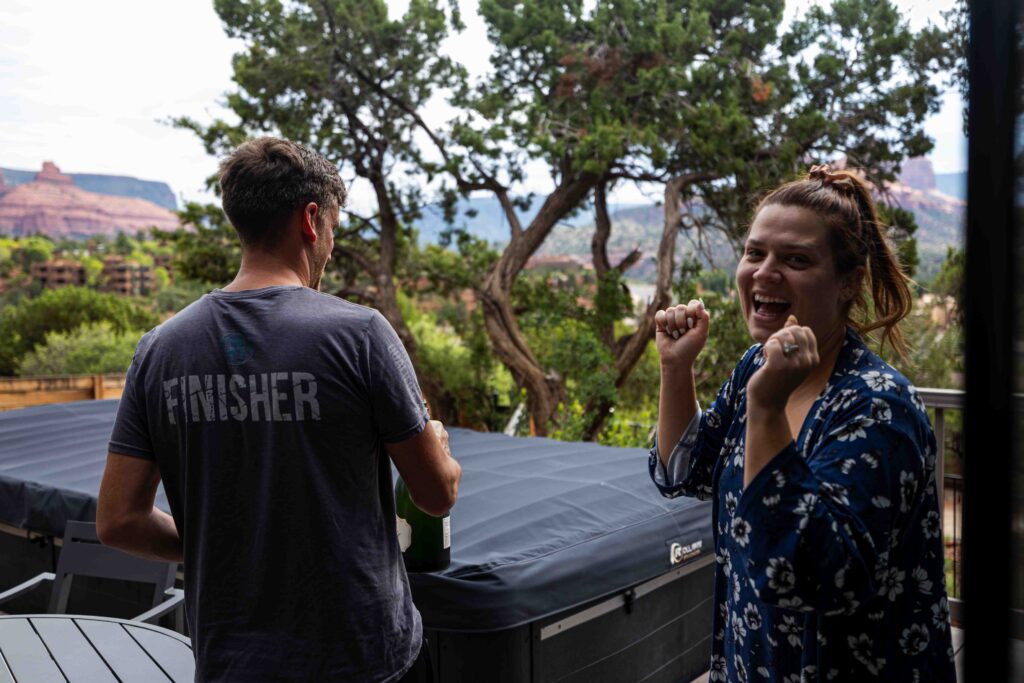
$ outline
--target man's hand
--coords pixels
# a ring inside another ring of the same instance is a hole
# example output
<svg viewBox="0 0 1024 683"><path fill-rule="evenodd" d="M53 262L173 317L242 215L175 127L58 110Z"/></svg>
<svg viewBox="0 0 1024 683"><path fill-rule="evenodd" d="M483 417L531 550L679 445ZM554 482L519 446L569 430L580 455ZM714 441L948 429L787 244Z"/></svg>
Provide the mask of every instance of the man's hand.
<svg viewBox="0 0 1024 683"><path fill-rule="evenodd" d="M708 339L710 316L700 300L692 300L687 304L674 306L656 313L655 319L656 346L663 367L676 367L687 370L691 369L697 357L704 347Z"/></svg>
<svg viewBox="0 0 1024 683"><path fill-rule="evenodd" d="M790 395L807 379L820 362L816 338L810 327L800 327L795 316L790 315L784 327L772 335L764 344L765 363L747 382L747 403L756 410L784 412Z"/></svg>

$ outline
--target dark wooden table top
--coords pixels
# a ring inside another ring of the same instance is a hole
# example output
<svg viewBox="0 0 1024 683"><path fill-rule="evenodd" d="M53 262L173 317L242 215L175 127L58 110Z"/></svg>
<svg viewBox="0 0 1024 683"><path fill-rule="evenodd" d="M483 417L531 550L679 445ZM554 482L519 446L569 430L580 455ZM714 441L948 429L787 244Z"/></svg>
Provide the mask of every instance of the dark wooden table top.
<svg viewBox="0 0 1024 683"><path fill-rule="evenodd" d="M0 683L59 683L80 681L90 683L129 681L191 683L194 678L194 662L190 640L172 631L140 622L100 617L73 615L17 615L0 617Z"/></svg>

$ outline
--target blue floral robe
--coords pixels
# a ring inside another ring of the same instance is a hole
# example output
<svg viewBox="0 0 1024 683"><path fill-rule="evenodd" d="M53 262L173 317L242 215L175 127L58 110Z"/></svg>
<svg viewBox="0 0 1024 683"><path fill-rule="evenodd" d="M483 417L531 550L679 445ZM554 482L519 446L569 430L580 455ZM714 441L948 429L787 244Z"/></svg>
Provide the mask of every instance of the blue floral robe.
<svg viewBox="0 0 1024 683"><path fill-rule="evenodd" d="M944 574L943 543L934 477L936 446L925 406L908 380L868 349L856 333L849 329L829 383L812 407L796 441L785 448L743 489L747 381L764 361L761 344L747 351L709 409L696 416L672 452L667 472L652 449L649 464L652 477L664 497L685 495L717 501L713 508L716 554L714 631L710 681L880 681L955 683L955 675Z"/></svg>

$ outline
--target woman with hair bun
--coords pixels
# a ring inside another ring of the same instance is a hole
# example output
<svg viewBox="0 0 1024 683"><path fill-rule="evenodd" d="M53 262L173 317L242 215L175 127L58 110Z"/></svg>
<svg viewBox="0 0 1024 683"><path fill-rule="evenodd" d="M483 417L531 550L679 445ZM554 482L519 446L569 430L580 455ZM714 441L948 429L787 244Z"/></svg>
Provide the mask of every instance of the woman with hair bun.
<svg viewBox="0 0 1024 683"><path fill-rule="evenodd" d="M925 406L908 380L869 349L861 336L875 331L902 356L906 348L898 326L913 305L907 281L888 243L867 185L853 173L814 166L807 177L778 187L760 200L735 277L743 314L754 342L710 406L702 411L696 399L693 368L709 336L710 316L699 300L658 312L655 320L661 375L657 441L649 460L650 474L664 497L685 495L712 500L717 565L710 681L911 681L953 683L955 678L945 583L939 501L934 476L937 448Z"/></svg>

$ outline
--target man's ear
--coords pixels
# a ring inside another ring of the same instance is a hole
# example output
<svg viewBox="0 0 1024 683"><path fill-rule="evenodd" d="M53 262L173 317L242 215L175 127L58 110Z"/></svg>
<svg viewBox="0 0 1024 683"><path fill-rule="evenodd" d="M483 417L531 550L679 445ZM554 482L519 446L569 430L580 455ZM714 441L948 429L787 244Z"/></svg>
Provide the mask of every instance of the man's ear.
<svg viewBox="0 0 1024 683"><path fill-rule="evenodd" d="M301 220L302 222L301 227L304 237L314 244L318 238L317 230L319 210L318 205L314 202L309 202L303 207Z"/></svg>

